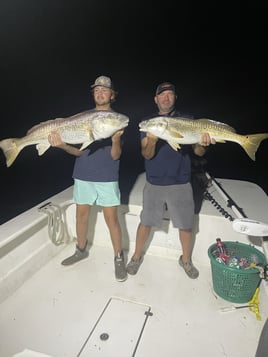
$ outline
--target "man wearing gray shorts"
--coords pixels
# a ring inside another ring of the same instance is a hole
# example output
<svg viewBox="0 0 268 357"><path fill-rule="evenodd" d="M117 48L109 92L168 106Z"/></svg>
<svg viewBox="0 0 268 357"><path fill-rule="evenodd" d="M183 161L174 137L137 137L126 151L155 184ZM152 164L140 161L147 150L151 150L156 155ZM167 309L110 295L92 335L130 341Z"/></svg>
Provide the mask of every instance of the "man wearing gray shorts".
<svg viewBox="0 0 268 357"><path fill-rule="evenodd" d="M200 143L193 146L183 144L181 150L176 151L165 141L149 133L141 132L141 153L145 159L146 183L143 193L143 207L140 218L140 223L137 230L135 251L130 261L127 266L127 272L132 275L136 274L143 260L143 247L150 234L151 226L161 227L165 208L168 209L172 223L179 231L179 236L182 247L182 254L179 259L179 264L190 278L195 279L198 277L199 273L192 263L192 258L193 242L192 231L194 216L194 205L192 188L191 183L191 162L189 150L194 150L195 155L203 156L206 150L205 145L215 144L215 140L211 140L209 134L203 134ZM186 117L175 109L175 103L177 96L175 90L175 86L168 81L159 85L156 90L154 101L158 108L158 113L150 118L160 115Z"/></svg>
<svg viewBox="0 0 268 357"><path fill-rule="evenodd" d="M172 223L175 228L185 227L186 228L192 227L193 223L193 214L194 206L192 196L192 189L190 183L169 185L167 186L153 185L147 182L144 188L143 195L143 209L141 213L141 225L150 226L161 227L165 208L166 206L168 209Z"/></svg>

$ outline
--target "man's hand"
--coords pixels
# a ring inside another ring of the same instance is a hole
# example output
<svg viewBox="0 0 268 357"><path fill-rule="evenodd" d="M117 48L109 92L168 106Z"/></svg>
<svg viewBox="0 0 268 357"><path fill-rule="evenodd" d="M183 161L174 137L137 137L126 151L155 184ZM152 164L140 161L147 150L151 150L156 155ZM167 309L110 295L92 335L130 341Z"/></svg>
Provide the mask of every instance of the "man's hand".
<svg viewBox="0 0 268 357"><path fill-rule="evenodd" d="M209 146L211 144L216 144L216 140L215 139L210 137L209 133L203 133L199 142L200 145L203 146Z"/></svg>
<svg viewBox="0 0 268 357"><path fill-rule="evenodd" d="M216 141L213 137L212 139L208 133L203 133L199 142L199 143L193 145L193 149L195 154L198 156L203 156L206 152L207 149L205 148L211 144L216 144Z"/></svg>
<svg viewBox="0 0 268 357"><path fill-rule="evenodd" d="M54 147L60 147L65 144L63 143L65 142L63 142L59 133L55 131L51 132L48 136L48 140L51 146Z"/></svg>
<svg viewBox="0 0 268 357"><path fill-rule="evenodd" d="M118 131L114 134L113 135L111 138L112 140L112 142L117 142L121 139L120 138L124 132L124 130L120 130Z"/></svg>
<svg viewBox="0 0 268 357"><path fill-rule="evenodd" d="M52 131L48 136L48 140L51 146L59 148L67 152L68 153L77 157L81 156L83 151L82 151L75 147L71 145L69 145L63 141L62 141L61 137L59 133L55 131Z"/></svg>
<svg viewBox="0 0 268 357"><path fill-rule="evenodd" d="M150 141L152 141L157 142L159 138L156 136L148 132L147 131L146 136Z"/></svg>

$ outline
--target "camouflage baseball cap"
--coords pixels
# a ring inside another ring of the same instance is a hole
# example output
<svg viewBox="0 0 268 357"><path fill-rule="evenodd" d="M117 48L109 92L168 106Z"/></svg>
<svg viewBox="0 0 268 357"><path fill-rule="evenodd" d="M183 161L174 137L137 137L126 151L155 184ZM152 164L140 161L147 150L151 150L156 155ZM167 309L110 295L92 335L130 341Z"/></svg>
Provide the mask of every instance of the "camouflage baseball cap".
<svg viewBox="0 0 268 357"><path fill-rule="evenodd" d="M95 82L92 86L91 84L91 88L93 88L97 86L101 86L114 90L112 82L110 78L106 76L99 76L95 81Z"/></svg>

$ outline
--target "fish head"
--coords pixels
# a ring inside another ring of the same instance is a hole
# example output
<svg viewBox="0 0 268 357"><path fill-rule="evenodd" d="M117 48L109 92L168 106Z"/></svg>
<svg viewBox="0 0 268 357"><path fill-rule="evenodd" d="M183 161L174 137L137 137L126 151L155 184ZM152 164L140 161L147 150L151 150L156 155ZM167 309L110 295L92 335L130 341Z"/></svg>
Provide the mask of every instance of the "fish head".
<svg viewBox="0 0 268 357"><path fill-rule="evenodd" d="M156 117L158 118L154 118L142 121L139 125L140 131L147 132L148 132L158 137L162 137L166 131L168 126L168 122L166 118L160 117Z"/></svg>
<svg viewBox="0 0 268 357"><path fill-rule="evenodd" d="M115 113L110 113L108 112L107 114L101 115L95 118L92 122L92 127L94 138L97 139L107 138L113 135L115 132L128 126L129 120L130 119L126 116L121 114Z"/></svg>

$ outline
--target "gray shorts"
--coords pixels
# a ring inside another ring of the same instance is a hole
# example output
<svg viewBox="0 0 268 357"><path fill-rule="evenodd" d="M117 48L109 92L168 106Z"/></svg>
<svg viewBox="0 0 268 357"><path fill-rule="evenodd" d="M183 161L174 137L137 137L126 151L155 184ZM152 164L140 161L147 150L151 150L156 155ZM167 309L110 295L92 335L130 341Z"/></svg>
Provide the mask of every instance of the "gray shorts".
<svg viewBox="0 0 268 357"><path fill-rule="evenodd" d="M167 207L172 224L176 228L187 230L192 229L194 217L194 205L192 187L190 183L165 186L153 185L147 182L145 185L143 192L143 208L140 216L142 225L153 227L151 226L161 227L165 209Z"/></svg>

